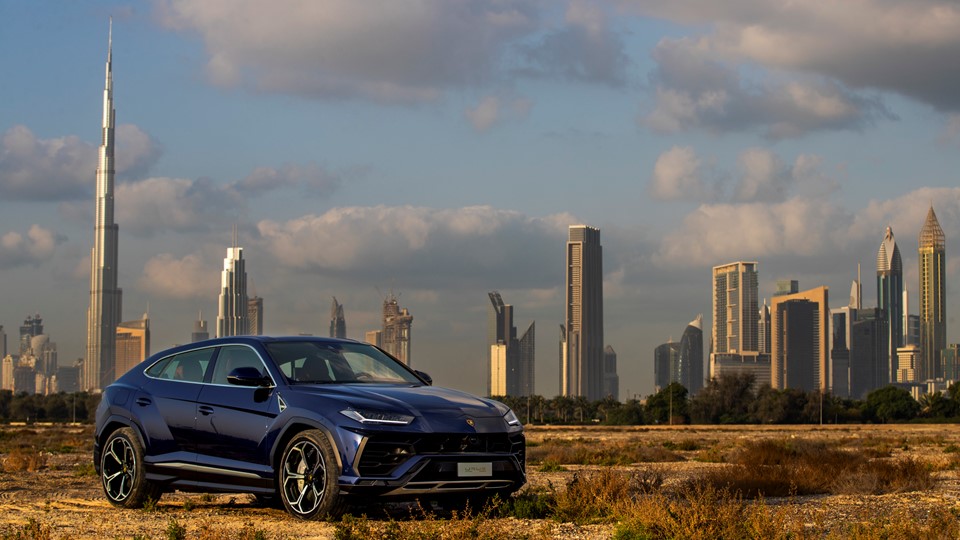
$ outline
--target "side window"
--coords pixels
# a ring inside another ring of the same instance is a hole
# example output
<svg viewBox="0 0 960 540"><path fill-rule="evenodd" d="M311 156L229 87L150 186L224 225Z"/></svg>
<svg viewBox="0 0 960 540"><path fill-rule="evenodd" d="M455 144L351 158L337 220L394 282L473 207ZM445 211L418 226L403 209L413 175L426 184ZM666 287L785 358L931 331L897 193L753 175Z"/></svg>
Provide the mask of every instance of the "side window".
<svg viewBox="0 0 960 540"><path fill-rule="evenodd" d="M148 369L147 373L158 378L191 382L203 382L206 371L209 366L214 351L212 347L179 354L157 364Z"/></svg>
<svg viewBox="0 0 960 540"><path fill-rule="evenodd" d="M227 346L221 348L217 360L211 381L212 384L229 384L227 378L230 372L239 367L253 367L259 370L261 375L265 375L266 371L258 354L251 348L244 346Z"/></svg>

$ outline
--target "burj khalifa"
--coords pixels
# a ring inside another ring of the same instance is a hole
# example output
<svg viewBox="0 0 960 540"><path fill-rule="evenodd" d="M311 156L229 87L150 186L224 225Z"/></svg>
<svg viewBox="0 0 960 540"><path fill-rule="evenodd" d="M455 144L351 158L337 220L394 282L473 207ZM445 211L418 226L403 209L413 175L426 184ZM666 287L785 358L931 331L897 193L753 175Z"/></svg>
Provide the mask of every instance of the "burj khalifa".
<svg viewBox="0 0 960 540"><path fill-rule="evenodd" d="M87 345L83 367L82 390L93 391L102 389L115 380L114 370L116 354L116 327L121 320L122 290L117 287L118 239L118 226L114 221L114 157L115 111L113 105L112 64L112 18L108 35L105 83L103 98L102 141L100 146L96 174L95 213L95 234L91 257L90 303L87 315Z"/></svg>

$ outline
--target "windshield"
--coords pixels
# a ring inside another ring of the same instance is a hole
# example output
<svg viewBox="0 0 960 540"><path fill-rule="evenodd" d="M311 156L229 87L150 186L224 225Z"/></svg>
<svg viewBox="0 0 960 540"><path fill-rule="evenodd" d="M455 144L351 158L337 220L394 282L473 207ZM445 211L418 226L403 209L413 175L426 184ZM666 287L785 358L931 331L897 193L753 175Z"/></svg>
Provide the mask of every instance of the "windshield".
<svg viewBox="0 0 960 540"><path fill-rule="evenodd" d="M345 343L304 341L302 342L276 342L266 344L266 348L280 370L291 383L313 384L334 383L404 383L423 384L420 380L396 361L373 346L357 343Z"/></svg>

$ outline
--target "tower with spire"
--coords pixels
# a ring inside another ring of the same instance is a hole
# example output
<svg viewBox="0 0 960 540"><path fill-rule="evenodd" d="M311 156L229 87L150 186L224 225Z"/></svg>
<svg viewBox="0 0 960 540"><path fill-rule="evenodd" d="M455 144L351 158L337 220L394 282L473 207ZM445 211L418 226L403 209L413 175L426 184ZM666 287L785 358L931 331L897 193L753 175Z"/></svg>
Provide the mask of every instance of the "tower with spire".
<svg viewBox="0 0 960 540"><path fill-rule="evenodd" d="M946 297L945 288L946 284L945 273L945 236L931 204L926 219L919 236L919 292L920 338L921 358L917 368L917 380L922 381L942 377L941 352L946 346Z"/></svg>
<svg viewBox="0 0 960 540"><path fill-rule="evenodd" d="M882 311L883 323L881 327L882 337L886 350L886 358L880 360L882 372L886 374L886 382L896 382L895 374L898 364L897 349L903 346L903 314L904 310L903 301L903 280L902 259L891 227L887 227L877 255L877 307Z"/></svg>
<svg viewBox="0 0 960 540"><path fill-rule="evenodd" d="M330 315L330 337L339 338L346 338L346 325L343 305L339 303L335 297L333 297Z"/></svg>
<svg viewBox="0 0 960 540"><path fill-rule="evenodd" d="M117 286L118 240L118 226L114 221L114 154L115 112L113 104L112 65L112 21L111 17L108 35L108 44L103 102L102 133L96 175L95 210L95 234L91 257L90 303L87 315L87 342L82 381L82 390L96 390L104 388L115 379L116 342L116 329L121 320L122 292Z"/></svg>

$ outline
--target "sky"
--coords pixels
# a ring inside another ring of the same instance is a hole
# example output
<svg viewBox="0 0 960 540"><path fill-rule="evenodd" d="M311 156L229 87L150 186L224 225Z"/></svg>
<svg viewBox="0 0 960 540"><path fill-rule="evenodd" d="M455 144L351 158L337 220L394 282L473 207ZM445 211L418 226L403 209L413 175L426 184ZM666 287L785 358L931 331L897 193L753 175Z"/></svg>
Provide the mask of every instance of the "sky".
<svg viewBox="0 0 960 540"><path fill-rule="evenodd" d="M861 264L865 306L875 305L876 254L889 225L901 250L910 313L918 312L918 234L931 203L946 234L948 343L960 342L960 6L951 1L623 0L189 0L67 2L0 2L0 319L13 349L24 317L39 313L64 365L83 356L93 228L93 200L109 17L113 17L113 78L117 122L116 201L124 321L150 315L153 352L187 341L199 314L215 329L220 270L237 224L251 292L264 298L264 329L269 334L328 333L332 296L344 304L349 338L378 327L383 296L392 291L412 314L412 365L431 374L438 385L485 392L487 292L497 290L514 309L519 333L536 320L536 391L549 397L558 394L558 337L563 318L564 252L569 224L599 227L603 246L605 341L617 351L621 399L653 393L653 348L680 335L698 313L704 314L705 344L711 329L711 267L738 260L758 261L761 297L770 298L778 279L796 279L802 289L827 285L833 307L844 306Z"/></svg>

